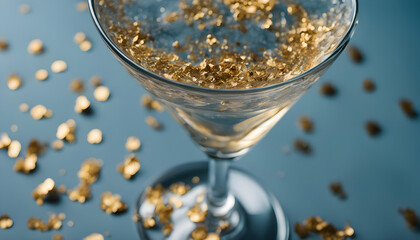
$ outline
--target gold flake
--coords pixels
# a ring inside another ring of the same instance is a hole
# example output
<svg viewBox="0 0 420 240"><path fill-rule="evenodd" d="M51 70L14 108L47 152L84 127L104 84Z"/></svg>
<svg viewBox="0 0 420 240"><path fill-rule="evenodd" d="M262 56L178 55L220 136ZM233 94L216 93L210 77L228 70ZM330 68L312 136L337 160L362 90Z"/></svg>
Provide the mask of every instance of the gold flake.
<svg viewBox="0 0 420 240"><path fill-rule="evenodd" d="M60 175L62 176L66 175L66 170L64 169L60 169L59 172Z"/></svg>
<svg viewBox="0 0 420 240"><path fill-rule="evenodd" d="M4 148L9 147L12 141L10 138L7 133L2 133L0 137L0 149Z"/></svg>
<svg viewBox="0 0 420 240"><path fill-rule="evenodd" d="M8 45L7 41L3 38L0 38L0 51L2 51L7 50L8 46Z"/></svg>
<svg viewBox="0 0 420 240"><path fill-rule="evenodd" d="M60 213L57 215L60 220L65 220L66 218L66 214L64 213Z"/></svg>
<svg viewBox="0 0 420 240"><path fill-rule="evenodd" d="M52 72L57 73L59 73L65 71L67 68L67 63L62 60L57 60L52 63L51 68Z"/></svg>
<svg viewBox="0 0 420 240"><path fill-rule="evenodd" d="M196 184L200 182L200 178L198 176L194 176L192 179L192 183Z"/></svg>
<svg viewBox="0 0 420 240"><path fill-rule="evenodd" d="M133 222L140 222L141 218L139 214L135 213L134 213L132 217Z"/></svg>
<svg viewBox="0 0 420 240"><path fill-rule="evenodd" d="M211 46L212 46L218 42L217 38L214 36L210 34L208 34L206 39L206 43L210 45Z"/></svg>
<svg viewBox="0 0 420 240"><path fill-rule="evenodd" d="M399 103L400 107L405 115L408 117L413 119L417 117L417 111L415 110L414 105L410 100L405 99L401 99Z"/></svg>
<svg viewBox="0 0 420 240"><path fill-rule="evenodd" d="M337 92L336 88L330 83L325 83L321 85L320 90L321 93L326 96L329 97L335 96Z"/></svg>
<svg viewBox="0 0 420 240"><path fill-rule="evenodd" d="M28 104L24 103L23 103L19 105L19 110L22 112L26 112L30 109L29 108Z"/></svg>
<svg viewBox="0 0 420 240"><path fill-rule="evenodd" d="M164 126L160 123L158 121L155 117L151 116L147 116L146 119L146 123L154 129L157 130L161 130L163 127Z"/></svg>
<svg viewBox="0 0 420 240"><path fill-rule="evenodd" d="M109 214L113 213L114 214L125 212L127 210L127 206L123 201L122 203L121 198L119 195L115 195L110 192L106 192L101 195L101 202L100 206L102 210Z"/></svg>
<svg viewBox="0 0 420 240"><path fill-rule="evenodd" d="M205 240L220 240L220 238L218 234L214 233L210 233L206 236Z"/></svg>
<svg viewBox="0 0 420 240"><path fill-rule="evenodd" d="M8 78L7 84L9 89L14 90L19 89L22 83L22 82L21 78L17 75L15 74L11 74Z"/></svg>
<svg viewBox="0 0 420 240"><path fill-rule="evenodd" d="M155 227L156 223L155 218L154 220L153 216L152 216L145 218L142 224L143 224L143 226L147 229L149 229Z"/></svg>
<svg viewBox="0 0 420 240"><path fill-rule="evenodd" d="M87 1L81 1L76 4L76 9L80 12L86 11L88 9L88 5Z"/></svg>
<svg viewBox="0 0 420 240"><path fill-rule="evenodd" d="M70 220L67 222L67 226L72 227L74 226L74 222Z"/></svg>
<svg viewBox="0 0 420 240"><path fill-rule="evenodd" d="M87 98L86 96L79 96L76 100L76 104L74 110L75 108L76 113L81 113L88 112L90 108L90 102Z"/></svg>
<svg viewBox="0 0 420 240"><path fill-rule="evenodd" d="M63 235L59 234L55 234L52 236L52 240L64 240L64 239Z"/></svg>
<svg viewBox="0 0 420 240"><path fill-rule="evenodd" d="M53 114L53 111L51 109L47 109L47 111L44 116L46 118L51 118Z"/></svg>
<svg viewBox="0 0 420 240"><path fill-rule="evenodd" d="M132 152L136 151L140 148L141 144L140 140L137 137L132 136L128 137L128 138L126 142L125 147L127 150L128 151Z"/></svg>
<svg viewBox="0 0 420 240"><path fill-rule="evenodd" d="M92 233L94 234L91 234L88 236L82 239L85 240L104 240L104 238L102 234L96 233Z"/></svg>
<svg viewBox="0 0 420 240"><path fill-rule="evenodd" d="M38 70L35 74L35 78L40 81L46 80L48 77L48 71L44 69L42 69Z"/></svg>
<svg viewBox="0 0 420 240"><path fill-rule="evenodd" d="M18 130L18 126L15 124L11 125L11 129L10 127L11 132L17 132Z"/></svg>
<svg viewBox="0 0 420 240"><path fill-rule="evenodd" d="M28 14L30 11L30 6L26 4L21 4L19 7L19 12L22 14Z"/></svg>
<svg viewBox="0 0 420 240"><path fill-rule="evenodd" d="M32 230L37 229L43 232L44 232L52 230L59 230L62 226L62 222L58 217L57 215L52 214L46 224L40 218L34 217L29 218L27 222L27 227Z"/></svg>
<svg viewBox="0 0 420 240"><path fill-rule="evenodd" d="M169 236L171 233L173 229L173 224L171 223L166 223L168 224L164 224L162 228L162 232L164 235L165 236Z"/></svg>
<svg viewBox="0 0 420 240"><path fill-rule="evenodd" d="M179 16L177 12L173 12L169 14L168 14L165 19L166 21L170 23L174 22L178 20Z"/></svg>
<svg viewBox="0 0 420 240"><path fill-rule="evenodd" d="M341 183L339 182L332 182L330 185L330 190L333 194L334 195L341 199L341 200L345 200L347 197L346 193L345 193Z"/></svg>
<svg viewBox="0 0 420 240"><path fill-rule="evenodd" d="M360 49L354 46L349 46L351 45L347 46L347 52L353 62L358 64L364 61L364 57Z"/></svg>
<svg viewBox="0 0 420 240"><path fill-rule="evenodd" d="M8 214L2 214L4 215L0 215L0 229L7 229L12 227L13 225L13 221L9 216Z"/></svg>
<svg viewBox="0 0 420 240"><path fill-rule="evenodd" d="M323 239L328 240L342 240L354 236L354 229L347 224L344 228L344 230L339 230L331 224L327 222L322 220L322 218L318 217L308 217L304 223L305 224L295 223L295 231L297 235L301 238L305 238L309 237L311 232L319 234Z"/></svg>
<svg viewBox="0 0 420 240"><path fill-rule="evenodd" d="M65 185L61 185L57 188L57 192L63 194L65 194L67 191L67 189Z"/></svg>
<svg viewBox="0 0 420 240"><path fill-rule="evenodd" d="M15 140L13 140L8 147L8 156L11 158L17 158L19 156L21 149L21 145L19 141Z"/></svg>
<svg viewBox="0 0 420 240"><path fill-rule="evenodd" d="M165 223L169 222L171 215L173 211L173 206L169 204L167 205L166 205L161 201L159 201L156 205L155 212L158 216L159 218L159 222L161 223Z"/></svg>
<svg viewBox="0 0 420 240"><path fill-rule="evenodd" d="M300 139L296 139L294 143L294 148L298 151L307 155L311 154L312 153L312 149L310 145L307 141Z"/></svg>
<svg viewBox="0 0 420 240"><path fill-rule="evenodd" d="M146 94L142 96L141 103L142 106L150 110L155 110L159 112L163 112L163 108L160 103L153 99L150 95Z"/></svg>
<svg viewBox="0 0 420 240"><path fill-rule="evenodd" d="M379 135L382 131L381 127L376 122L372 121L368 121L365 126L365 128L367 132L371 137L375 137Z"/></svg>
<svg viewBox="0 0 420 240"><path fill-rule="evenodd" d="M81 44L85 39L86 41L86 36L83 32L80 32L76 33L73 39L74 42L78 44Z"/></svg>
<svg viewBox="0 0 420 240"><path fill-rule="evenodd" d="M203 226L198 226L191 234L192 239L195 240L204 240L207 236L207 227Z"/></svg>
<svg viewBox="0 0 420 240"><path fill-rule="evenodd" d="M91 50L92 46L91 42L89 40L85 40L81 42L79 46L82 51L86 52L90 50Z"/></svg>
<svg viewBox="0 0 420 240"><path fill-rule="evenodd" d="M140 168L140 164L135 154L134 154L127 156L124 162L118 165L117 170L122 174L124 178L129 179L130 179L138 172Z"/></svg>
<svg viewBox="0 0 420 240"><path fill-rule="evenodd" d="M179 195L183 195L187 193L189 191L190 187L181 182L179 183L175 183L170 186L170 190L175 194Z"/></svg>
<svg viewBox="0 0 420 240"><path fill-rule="evenodd" d="M64 142L62 140L58 139L58 140L53 141L51 146L53 146L51 147L55 150L61 150L64 146Z"/></svg>
<svg viewBox="0 0 420 240"><path fill-rule="evenodd" d="M84 90L84 84L82 80L78 79L74 79L70 84L70 90L71 90L77 93L82 93Z"/></svg>
<svg viewBox="0 0 420 240"><path fill-rule="evenodd" d="M16 162L14 167L14 171L19 172L25 173L27 174L34 170L36 167L36 163L38 158L36 154L28 154L25 159L19 158Z"/></svg>
<svg viewBox="0 0 420 240"><path fill-rule="evenodd" d="M419 222L419 220L416 213L413 209L407 208L405 209L399 209L399 213L402 214L405 220L408 227L409 228L414 230L418 228Z"/></svg>
<svg viewBox="0 0 420 240"><path fill-rule="evenodd" d="M313 132L314 128L313 123L310 117L308 116L300 116L298 120L298 126L302 131L310 133L311 132Z"/></svg>
<svg viewBox="0 0 420 240"><path fill-rule="evenodd" d="M187 216L189 217L191 221L195 223L199 223L204 221L208 213L208 211L207 210L203 211L200 206L201 205L197 204L187 212Z"/></svg>
<svg viewBox="0 0 420 240"><path fill-rule="evenodd" d="M183 205L183 203L179 197L175 196L171 196L168 201L168 203L172 205L176 208L181 208Z"/></svg>
<svg viewBox="0 0 420 240"><path fill-rule="evenodd" d="M39 39L33 39L29 44L27 48L28 52L32 54L41 54L43 51L43 44L41 40Z"/></svg>
<svg viewBox="0 0 420 240"><path fill-rule="evenodd" d="M39 105L34 106L30 111L30 113L33 119L35 120L39 120L43 118L48 116L48 109L44 106L39 104Z"/></svg>
<svg viewBox="0 0 420 240"><path fill-rule="evenodd" d="M374 82L372 81L374 80L367 78L369 79L365 79L363 82L363 86L364 90L368 92L372 92L374 91L376 87Z"/></svg>
<svg viewBox="0 0 420 240"><path fill-rule="evenodd" d="M109 88L108 88L104 86L98 86L94 91L94 96L97 101L104 101L108 100L109 96L110 96L110 92Z"/></svg>
<svg viewBox="0 0 420 240"><path fill-rule="evenodd" d="M102 131L98 129L91 129L93 130L89 131L87 138L87 141L91 144L98 144L102 142Z"/></svg>
<svg viewBox="0 0 420 240"><path fill-rule="evenodd" d="M80 171L79 169L78 175L79 179L88 184L91 184L95 182L99 176L101 170L102 162L98 159L92 158L88 158L82 165Z"/></svg>
<svg viewBox="0 0 420 240"><path fill-rule="evenodd" d="M57 129L56 136L57 138L62 140L65 139L68 134L70 134L72 129L70 127L67 122L60 124Z"/></svg>
<svg viewBox="0 0 420 240"><path fill-rule="evenodd" d="M158 185L152 187L148 187L146 190L146 199L150 204L157 205L162 199L163 188L162 185L158 184Z"/></svg>
<svg viewBox="0 0 420 240"><path fill-rule="evenodd" d="M32 196L38 205L43 205L44 201L51 195L56 193L55 184L55 183L51 178L47 178L44 182L39 185L38 186L32 193Z"/></svg>
<svg viewBox="0 0 420 240"><path fill-rule="evenodd" d="M77 202L83 203L88 199L90 198L90 186L86 183L82 181L75 189L69 190L67 192L68 195L70 200L75 201L79 201Z"/></svg>
<svg viewBox="0 0 420 240"><path fill-rule="evenodd" d="M102 78L99 76L93 76L90 78L90 82L92 86L97 87L101 85L102 83Z"/></svg>

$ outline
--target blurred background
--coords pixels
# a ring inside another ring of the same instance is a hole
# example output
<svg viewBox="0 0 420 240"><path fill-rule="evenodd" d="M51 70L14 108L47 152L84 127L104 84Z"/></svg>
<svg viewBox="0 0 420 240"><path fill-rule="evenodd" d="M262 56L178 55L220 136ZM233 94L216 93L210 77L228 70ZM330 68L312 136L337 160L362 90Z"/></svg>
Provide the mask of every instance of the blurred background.
<svg viewBox="0 0 420 240"><path fill-rule="evenodd" d="M76 143L66 144L60 152L50 148L38 159L36 171L28 175L12 171L16 160L9 157L4 149L0 150L0 215L8 214L14 223L10 229L0 229L0 239L50 239L59 232L65 239L81 239L92 233L110 234L104 239L138 239L138 233L132 215L136 199L152 177L181 163L205 160L205 156L167 113L150 112L138 103L145 92L125 71L112 56L100 38L85 6L77 0L58 1L54 0L27 1L21 0L0 0L0 37L8 42L7 50L0 50L0 133L5 133L22 144L22 157L31 139L49 143L55 140L58 125L71 118L77 122ZM410 208L420 213L420 157L420 120L407 117L400 108L400 99L410 100L416 110L420 110L420 82L418 78L420 46L420 34L418 30L420 2L414 0L390 1L376 1L360 0L359 24L351 43L363 53L364 61L357 65L344 52L328 71L253 150L234 165L255 174L279 199L290 221L292 239L300 239L293 230L295 222L303 222L308 216L319 216L341 229L348 223L354 228L358 239L420 239L420 233L409 229L398 209ZM64 184L68 188L75 188L79 182L77 174L81 164L89 157L100 158L104 163L99 180L92 185L92 198L83 204L71 201L63 194L59 202L38 206L30 193L48 177L53 178L57 186ZM137 136L143 144L138 154L142 169L131 182L123 178L115 169L129 153L124 147L128 136ZM26 222L31 217L38 217L46 221L51 213L66 213L66 219L59 231L42 232L28 229ZM124 215L109 215L100 209L100 195L107 191L120 194L129 209ZM75 113L74 106L78 94L69 89L70 82L78 78L84 82L85 89L83 94L91 100L93 114L86 116ZM95 75L100 76L112 94L107 102L97 102L93 96L94 88L88 80ZM29 113L22 113L18 107L25 102L31 107L41 104L54 112L51 118L34 120ZM301 115L310 116L314 123L314 133L305 133L297 127L297 121ZM92 45L91 51L83 52L72 39L77 32L83 32ZM303 139L311 145L313 152L309 156L295 151L293 146L295 139ZM103 143L96 145L89 144L86 139L88 132L96 127L103 132ZM27 48L32 39L42 39L44 52L38 55L28 53ZM340 182L347 196L344 201L330 193L331 182ZM383 130L377 137L370 137L364 126L369 121L375 121ZM318 89L325 83L332 83L338 91L334 97L323 96ZM8 88L8 78L13 72L23 80L20 88L14 91ZM145 117L152 115L165 126L163 131L156 131L146 124ZM53 73L49 67L56 59L67 62L67 70L61 73ZM49 78L44 81L35 80L34 73L41 68L49 70ZM369 77L376 85L374 92L366 92L361 85ZM321 239L316 235L311 235L308 239ZM67 221L73 221L75 226L69 227Z"/></svg>

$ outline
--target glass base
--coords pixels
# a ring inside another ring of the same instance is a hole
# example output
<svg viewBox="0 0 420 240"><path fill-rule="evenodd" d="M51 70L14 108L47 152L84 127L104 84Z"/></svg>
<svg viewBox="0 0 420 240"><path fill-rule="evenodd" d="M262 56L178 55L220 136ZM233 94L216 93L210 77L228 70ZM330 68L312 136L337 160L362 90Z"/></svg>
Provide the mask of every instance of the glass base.
<svg viewBox="0 0 420 240"><path fill-rule="evenodd" d="M172 231L167 237L163 233L164 224L160 223L156 220L156 226L149 228L144 228L143 221L148 217L154 214L155 206L151 204L146 200L147 196L147 190L142 193L137 203L136 213L140 215L141 221L137 223L140 236L142 240L149 239L170 239L168 240L206 239L205 236L201 239L199 232L192 236L191 233L199 227L208 231L208 233L216 233L223 240L249 240L261 239L268 240L287 240L289 235L289 229L287 220L281 207L276 198L248 174L241 170L232 167L230 171L229 180L229 187L234 199L235 208L227 219L216 219L208 214L205 221L198 223L192 222L186 213L197 204L197 200L205 203L206 189L208 182L208 162L195 162L178 166L166 172L149 184L149 186L155 186L161 184L165 190L175 183L184 183L190 187L189 191L178 198L182 201L182 206L178 208L174 207L170 220L172 224ZM167 201L173 194L169 191L162 193L162 198ZM214 235L208 235L209 239L218 239L209 237ZM223 224L214 224L215 222Z"/></svg>

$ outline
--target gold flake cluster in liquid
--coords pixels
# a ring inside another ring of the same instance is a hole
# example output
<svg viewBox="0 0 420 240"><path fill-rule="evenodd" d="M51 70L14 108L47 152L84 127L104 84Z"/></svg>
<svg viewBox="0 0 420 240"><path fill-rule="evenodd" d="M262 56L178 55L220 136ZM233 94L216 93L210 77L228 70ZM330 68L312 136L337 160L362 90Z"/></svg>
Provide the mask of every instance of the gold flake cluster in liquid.
<svg viewBox="0 0 420 240"><path fill-rule="evenodd" d="M345 28L338 23L339 17L330 17L340 15L339 10L332 10L319 16L310 16L301 5L290 1L266 0L251 0L247 1L231 0L179 0L178 9L157 19L170 27L178 21L182 21L194 31L204 33L204 38L200 39L189 36L183 41L174 41L170 50L157 47L153 44L160 35L153 35L146 30L148 22L144 22L127 17L124 4L132 1L122 1L100 0L100 14L107 10L119 16L111 19L107 17L103 20L112 39L129 57L143 67L168 79L205 88L236 89L258 88L288 80L310 69L316 65L337 46L337 41L342 33L336 28ZM260 47L257 51L252 50L252 43L246 44L231 40L227 37L215 37L210 28L225 28L246 34L251 23L256 24L265 32L275 36L275 46ZM286 22L286 18L274 10L276 4L287 2L287 12L281 13L294 21ZM220 13L219 7L222 3L230 9L231 19Z"/></svg>

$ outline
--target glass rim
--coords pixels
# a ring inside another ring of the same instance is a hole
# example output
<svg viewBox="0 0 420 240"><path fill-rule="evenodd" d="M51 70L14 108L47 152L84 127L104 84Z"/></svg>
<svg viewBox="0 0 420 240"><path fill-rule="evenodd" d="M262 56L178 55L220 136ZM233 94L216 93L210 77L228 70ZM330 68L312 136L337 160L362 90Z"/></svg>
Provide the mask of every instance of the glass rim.
<svg viewBox="0 0 420 240"><path fill-rule="evenodd" d="M297 81L309 75L325 65L342 51L347 44L351 37L357 24L358 10L359 5L357 0L351 0L354 9L351 23L344 36L329 56L319 63L308 70L294 77L287 80L286 81L257 88L241 89L230 89L208 88L192 85L168 79L158 74L154 73L143 67L135 62L119 49L106 33L99 21L94 4L94 0L88 0L90 13L97 29L108 47L121 59L136 70L145 74L155 80L186 89L190 90L210 93L231 94L254 93L274 89Z"/></svg>

